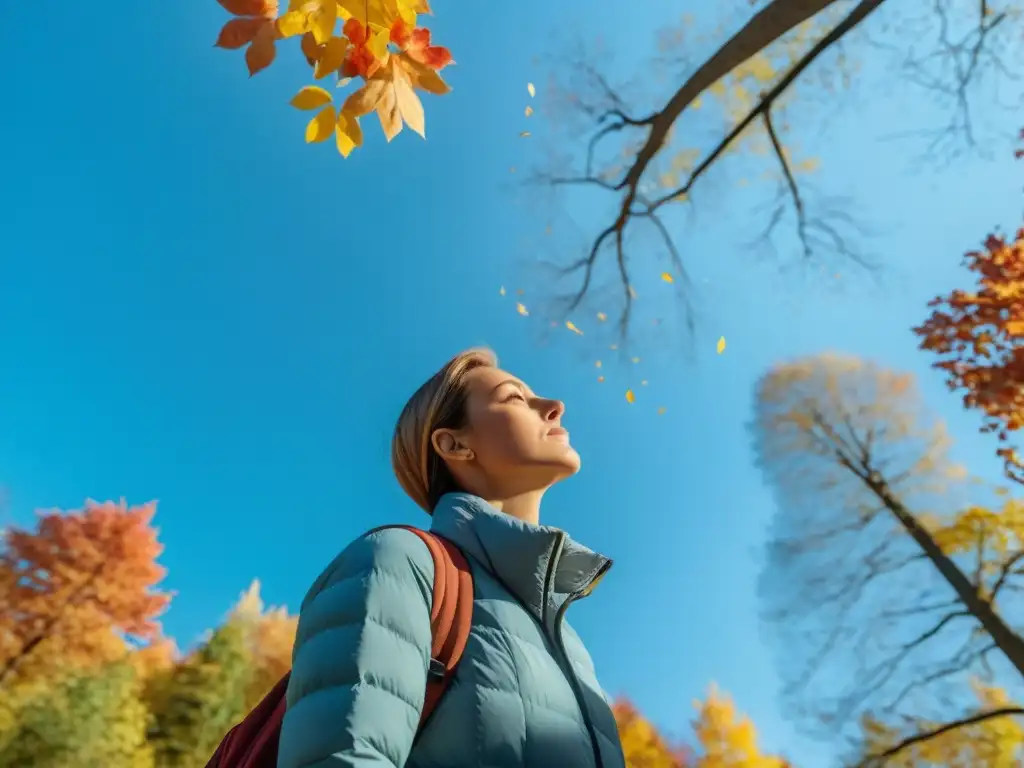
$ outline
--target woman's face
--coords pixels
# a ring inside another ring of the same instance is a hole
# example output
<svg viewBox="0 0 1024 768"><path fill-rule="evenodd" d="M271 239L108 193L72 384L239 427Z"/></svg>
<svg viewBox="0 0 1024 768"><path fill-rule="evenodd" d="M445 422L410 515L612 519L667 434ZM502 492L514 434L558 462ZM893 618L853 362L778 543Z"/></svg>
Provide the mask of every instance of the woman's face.
<svg viewBox="0 0 1024 768"><path fill-rule="evenodd" d="M444 458L445 449L453 444L462 450L463 461L448 462L457 475L471 472L476 478L460 478L479 486L481 480L492 493L511 496L544 489L579 471L581 459L569 442L569 434L561 423L565 408L562 402L537 396L522 380L496 367L480 367L469 372L466 381L466 426L451 433L453 440L434 440Z"/></svg>

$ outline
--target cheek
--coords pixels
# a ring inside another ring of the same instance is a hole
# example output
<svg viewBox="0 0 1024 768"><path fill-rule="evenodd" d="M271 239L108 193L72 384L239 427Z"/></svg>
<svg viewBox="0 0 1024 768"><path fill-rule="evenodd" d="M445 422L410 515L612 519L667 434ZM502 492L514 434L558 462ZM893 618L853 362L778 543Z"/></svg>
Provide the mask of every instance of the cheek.
<svg viewBox="0 0 1024 768"><path fill-rule="evenodd" d="M479 447L477 453L482 461L513 461L526 455L531 451L536 441L537 426L530 418L524 418L530 415L504 411L493 411L482 415L474 427L476 442Z"/></svg>

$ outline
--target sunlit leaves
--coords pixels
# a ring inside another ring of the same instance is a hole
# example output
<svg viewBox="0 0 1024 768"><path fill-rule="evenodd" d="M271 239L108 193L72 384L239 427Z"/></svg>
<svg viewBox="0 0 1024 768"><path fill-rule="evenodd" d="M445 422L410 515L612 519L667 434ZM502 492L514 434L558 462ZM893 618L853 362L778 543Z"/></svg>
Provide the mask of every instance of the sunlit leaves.
<svg viewBox="0 0 1024 768"><path fill-rule="evenodd" d="M300 50L317 81L337 74L339 88L357 79L358 99L337 109L320 92L303 89L291 103L299 109L321 109L305 129L307 143L324 142L334 131L338 152L346 157L364 142L359 119L375 110L386 139L391 142L405 126L425 138L425 112L416 90L441 96L451 90L437 72L454 62L449 49L432 44L430 30L417 26L417 15L430 12L425 0L290 0L286 12L279 16L277 3L270 0L219 0L236 18L229 20L219 35L217 46L234 50L247 45L246 61L252 76L275 61L277 40L300 37Z"/></svg>
<svg viewBox="0 0 1024 768"><path fill-rule="evenodd" d="M712 685L706 700L693 704L699 713L693 724L698 749L693 764L694 768L786 768L786 761L779 757L764 754L758 746L757 731L751 720L738 712L732 700Z"/></svg>
<svg viewBox="0 0 1024 768"><path fill-rule="evenodd" d="M940 357L935 367L943 371L949 388L963 393L963 406L980 412L984 418L983 431L995 432L1001 444L999 451L1008 474L1018 480L1024 480L1024 469L1011 446L1011 435L1024 427L1024 228L1012 238L990 236L981 249L967 253L964 262L975 282L968 290L954 290L931 301L932 313L914 332L921 338L921 347Z"/></svg>
<svg viewBox="0 0 1024 768"><path fill-rule="evenodd" d="M716 350L717 354L721 354L725 351L726 347L726 341L724 335L718 339L716 346Z"/></svg>
<svg viewBox="0 0 1024 768"><path fill-rule="evenodd" d="M331 102L332 98L330 93L322 88L315 86L306 86L300 90L292 100L291 105L300 110L311 110L319 108Z"/></svg>

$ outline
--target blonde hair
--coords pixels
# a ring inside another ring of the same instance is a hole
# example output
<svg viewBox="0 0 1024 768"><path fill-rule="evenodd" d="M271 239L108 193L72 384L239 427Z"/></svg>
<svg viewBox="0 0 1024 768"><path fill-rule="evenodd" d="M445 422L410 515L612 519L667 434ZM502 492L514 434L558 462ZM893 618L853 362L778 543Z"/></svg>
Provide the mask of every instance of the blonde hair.
<svg viewBox="0 0 1024 768"><path fill-rule="evenodd" d="M491 350L484 348L466 350L454 357L417 390L405 405L398 419L394 432L391 451L393 471L404 491L430 515L439 500L445 493L459 490L457 483L444 462L433 448L431 437L438 428L457 429L465 426L466 412L466 375L478 367L495 367L498 360Z"/></svg>

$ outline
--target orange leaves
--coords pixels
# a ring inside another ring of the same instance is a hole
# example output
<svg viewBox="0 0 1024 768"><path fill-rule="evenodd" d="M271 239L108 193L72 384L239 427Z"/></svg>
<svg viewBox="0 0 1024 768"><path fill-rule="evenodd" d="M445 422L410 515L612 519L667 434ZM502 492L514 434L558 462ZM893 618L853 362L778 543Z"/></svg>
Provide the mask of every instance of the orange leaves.
<svg viewBox="0 0 1024 768"><path fill-rule="evenodd" d="M291 103L301 109L322 108L306 128L306 142L318 143L329 137L333 128L339 152L346 157L364 141L358 118L376 112L386 139L391 142L406 126L425 138L425 115L417 90L441 96L451 90L437 72L454 62L449 49L432 44L430 30L417 26L417 15L431 13L426 0L289 0L287 11L278 18L277 0L218 0L235 18L226 23L217 40L217 46L228 49L247 48L245 57L251 76L270 65L276 57L276 40L300 37L300 50L317 81L334 74L339 77L339 86L347 85L350 79L359 78L363 83L339 111L330 102L330 98L313 106L300 106L302 92Z"/></svg>
<svg viewBox="0 0 1024 768"><path fill-rule="evenodd" d="M0 659L0 681L41 643L58 639L68 655L89 653L98 640L97 631L112 631L142 639L156 638L160 628L155 619L167 607L169 596L152 590L164 577L164 570L154 562L161 550L151 523L156 504L128 507L124 504L88 502L82 511L63 513L58 511L42 514L36 531L9 530L0 560L0 572L14 578L5 592L5 611L0 616L0 635L16 639ZM12 616L21 617L16 626L8 624Z"/></svg>
<svg viewBox="0 0 1024 768"><path fill-rule="evenodd" d="M431 32L424 28L410 28L402 18L397 18L390 29L390 40L412 60L436 71L440 70L454 62L451 53L447 48L431 45Z"/></svg>
<svg viewBox="0 0 1024 768"><path fill-rule="evenodd" d="M229 49L238 49L248 44L245 59L251 76L270 65L276 56L276 33L274 22L278 8L276 0L218 0L222 6L236 17L228 21L221 30L214 46Z"/></svg>
<svg viewBox="0 0 1024 768"><path fill-rule="evenodd" d="M1004 460L1006 471L1013 477L1024 480L1024 468L1008 445L1009 435L1024 426L1024 287L1024 228L1011 239L990 235L981 249L966 254L964 262L976 281L969 291L955 290L930 302L933 312L924 323L913 330L921 339L921 348L935 353L940 359L933 365L945 372L948 388L963 391L963 406L981 411L985 419L983 431L996 432L1003 446L998 453Z"/></svg>

